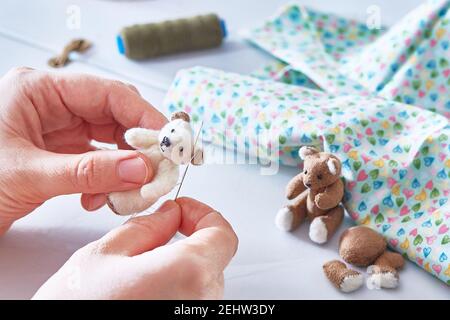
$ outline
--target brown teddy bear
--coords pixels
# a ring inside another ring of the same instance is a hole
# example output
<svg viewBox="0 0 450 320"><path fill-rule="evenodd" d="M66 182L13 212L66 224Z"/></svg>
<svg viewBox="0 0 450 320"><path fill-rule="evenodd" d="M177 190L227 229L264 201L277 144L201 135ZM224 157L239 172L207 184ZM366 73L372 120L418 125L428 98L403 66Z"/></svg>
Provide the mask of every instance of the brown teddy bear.
<svg viewBox="0 0 450 320"><path fill-rule="evenodd" d="M307 146L303 146L299 151L300 158L304 160L303 171L292 179L288 184L286 190L286 198L293 201L285 207L280 209L276 217L276 225L281 229L285 231L291 231L298 227L304 220L306 216L312 221L310 227L309 235L311 240L320 244L324 243L331 238L343 220L344 214L343 208L340 204L344 193L344 185L340 178L341 170L341 162L337 157L331 154L319 151L313 147Z"/></svg>
<svg viewBox="0 0 450 320"><path fill-rule="evenodd" d="M387 243L383 236L368 227L362 226L357 226L347 229L341 236L339 246L339 253L343 260L350 264L360 267L368 267L367 271L369 274L367 281L367 286L372 289L387 288L393 288L397 287L399 279L398 270L402 268L404 264L404 258L398 253L387 251ZM326 276L335 286L345 292L350 292L359 288L363 283L363 277L360 272L350 269L342 262L337 260L333 260L324 264L323 268Z"/></svg>

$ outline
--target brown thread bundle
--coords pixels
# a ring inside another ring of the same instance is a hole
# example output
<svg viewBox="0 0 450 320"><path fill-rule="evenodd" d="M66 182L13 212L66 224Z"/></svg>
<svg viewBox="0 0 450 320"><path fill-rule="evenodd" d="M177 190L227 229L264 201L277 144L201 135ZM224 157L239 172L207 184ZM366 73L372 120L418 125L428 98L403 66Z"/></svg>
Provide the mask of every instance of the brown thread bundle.
<svg viewBox="0 0 450 320"><path fill-rule="evenodd" d="M216 47L219 46L222 42L225 33L223 21L215 14L209 14L194 17L140 25L135 25L122 29L118 38L119 44L119 51L122 44L125 55L129 58L137 60L156 57L171 54Z"/></svg>
<svg viewBox="0 0 450 320"><path fill-rule="evenodd" d="M69 61L69 56L71 52L77 52L82 53L88 50L92 45L92 43L84 39L74 39L67 44L60 55L50 59L48 62L48 65L54 68L59 68L65 66Z"/></svg>

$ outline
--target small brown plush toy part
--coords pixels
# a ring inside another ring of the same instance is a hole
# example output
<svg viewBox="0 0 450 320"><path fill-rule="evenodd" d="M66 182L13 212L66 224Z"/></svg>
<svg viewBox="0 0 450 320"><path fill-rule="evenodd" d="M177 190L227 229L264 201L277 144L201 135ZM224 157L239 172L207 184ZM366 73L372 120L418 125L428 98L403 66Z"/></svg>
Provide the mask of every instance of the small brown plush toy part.
<svg viewBox="0 0 450 320"><path fill-rule="evenodd" d="M372 289L387 288L394 288L398 286L399 277L398 270L402 268L404 264L404 258L398 253L387 251L387 243L383 236L368 227L362 226L357 226L347 229L341 236L339 246L339 253L343 260L350 264L361 267L368 267L367 271L369 275L367 282L367 286Z"/></svg>
<svg viewBox="0 0 450 320"><path fill-rule="evenodd" d="M344 191L344 185L340 178L341 170L341 163L339 159L330 153L320 152L314 148L309 146L305 146L299 149L299 155L304 161L303 171L292 179L288 184L286 190L286 196L288 200L293 200L290 204L279 210L275 222L279 229L286 231L291 231L298 227L304 220L307 216L312 221L309 233L310 239L314 242L322 244L330 239L342 222L344 215L344 211L340 203L343 197Z"/></svg>
<svg viewBox="0 0 450 320"><path fill-rule="evenodd" d="M362 286L364 279L361 273L357 271L350 269L342 262L337 260L333 260L324 264L323 267L324 272L328 279L339 289L344 292L350 292L354 291Z"/></svg>

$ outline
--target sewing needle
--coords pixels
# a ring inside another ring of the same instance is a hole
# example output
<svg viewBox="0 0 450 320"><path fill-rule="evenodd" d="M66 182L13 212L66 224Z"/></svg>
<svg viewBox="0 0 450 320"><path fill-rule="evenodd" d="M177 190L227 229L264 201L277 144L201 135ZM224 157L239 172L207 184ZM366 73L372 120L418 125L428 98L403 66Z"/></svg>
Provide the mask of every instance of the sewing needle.
<svg viewBox="0 0 450 320"><path fill-rule="evenodd" d="M190 165L192 160L195 156L195 148L197 144L199 136L201 132L203 125L203 120L197 133L196 138L194 144L194 154L193 156L187 165L184 172L180 183L174 200L177 200L179 194L185 178Z"/></svg>

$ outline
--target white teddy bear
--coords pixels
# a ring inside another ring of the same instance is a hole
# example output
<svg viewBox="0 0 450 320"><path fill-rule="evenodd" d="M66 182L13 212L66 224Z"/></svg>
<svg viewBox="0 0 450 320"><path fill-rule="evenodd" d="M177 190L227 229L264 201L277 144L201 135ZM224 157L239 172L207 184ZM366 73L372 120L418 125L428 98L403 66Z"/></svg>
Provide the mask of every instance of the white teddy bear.
<svg viewBox="0 0 450 320"><path fill-rule="evenodd" d="M152 205L162 196L170 192L176 186L179 176L179 165L191 163L195 165L199 165L203 163L203 152L200 146L196 146L196 142L191 128L189 115L184 112L177 112L172 115L171 121L164 126L160 131L141 128L134 128L127 130L124 137L126 142L149 158L155 171L155 173L152 181L138 189L121 192L114 192L109 194L107 202L112 211L119 215L128 215L144 211Z"/></svg>

